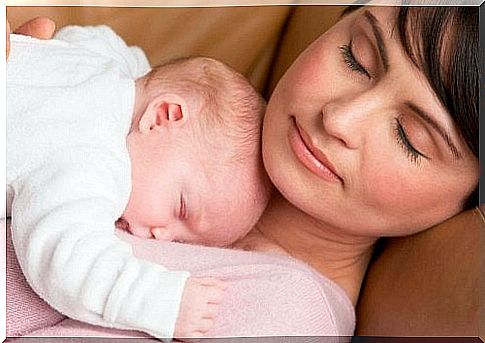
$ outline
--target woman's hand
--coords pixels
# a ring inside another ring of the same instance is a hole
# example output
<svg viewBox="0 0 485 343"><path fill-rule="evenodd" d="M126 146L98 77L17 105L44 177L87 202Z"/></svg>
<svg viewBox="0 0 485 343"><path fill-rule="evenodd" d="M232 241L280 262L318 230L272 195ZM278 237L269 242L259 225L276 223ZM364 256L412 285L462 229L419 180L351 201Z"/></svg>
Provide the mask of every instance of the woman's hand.
<svg viewBox="0 0 485 343"><path fill-rule="evenodd" d="M14 32L17 33L34 37L40 39L49 39L53 36L55 29L55 22L48 18L44 17L38 17L28 21L15 30ZM6 22L6 56L8 60L10 44L9 39L10 30L10 26L8 20Z"/></svg>

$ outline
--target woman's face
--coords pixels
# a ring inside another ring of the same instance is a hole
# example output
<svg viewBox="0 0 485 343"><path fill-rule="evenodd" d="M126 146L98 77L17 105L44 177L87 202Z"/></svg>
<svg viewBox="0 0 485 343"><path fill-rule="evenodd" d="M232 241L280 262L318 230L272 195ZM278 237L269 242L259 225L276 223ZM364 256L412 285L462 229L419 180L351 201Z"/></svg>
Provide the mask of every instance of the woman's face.
<svg viewBox="0 0 485 343"><path fill-rule="evenodd" d="M393 31L397 10L390 7L364 7L344 18L303 52L281 79L269 102L263 128L263 155L266 169L274 184L287 199L303 211L325 223L354 234L370 236L390 236L411 234L431 226L459 212L463 202L476 185L479 175L478 161L464 143L445 108L439 103L423 74L412 63L400 45L397 28Z"/></svg>

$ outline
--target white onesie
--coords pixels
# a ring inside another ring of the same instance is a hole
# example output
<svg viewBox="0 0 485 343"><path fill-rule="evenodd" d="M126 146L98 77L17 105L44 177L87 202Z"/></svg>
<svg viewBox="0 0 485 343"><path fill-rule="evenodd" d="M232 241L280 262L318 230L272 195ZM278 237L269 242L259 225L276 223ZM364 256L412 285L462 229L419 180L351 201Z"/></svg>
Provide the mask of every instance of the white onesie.
<svg viewBox="0 0 485 343"><path fill-rule="evenodd" d="M147 59L139 48L129 47L108 27L75 27L61 29L54 40L44 41L17 35L11 35L11 51L7 65L7 214L12 216L12 238L21 267L32 289L58 311L72 318L93 324L109 327L141 330L158 337L172 337L184 286L189 273L185 271L169 271L159 265L135 258L129 245L116 237L114 223L121 215L127 205L131 188L131 166L125 140L131 124L135 94L135 79L147 73L150 69Z"/></svg>

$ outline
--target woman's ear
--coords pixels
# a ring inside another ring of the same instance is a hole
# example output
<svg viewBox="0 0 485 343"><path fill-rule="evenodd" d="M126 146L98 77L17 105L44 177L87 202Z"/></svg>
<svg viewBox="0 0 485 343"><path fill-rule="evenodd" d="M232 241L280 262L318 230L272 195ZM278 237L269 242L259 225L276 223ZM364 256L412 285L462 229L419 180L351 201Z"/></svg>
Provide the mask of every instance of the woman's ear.
<svg viewBox="0 0 485 343"><path fill-rule="evenodd" d="M187 104L182 97L174 94L161 94L152 99L149 103L141 117L139 123L139 131L142 133L146 133L155 128L160 127L179 127L185 124L188 119L188 113Z"/></svg>

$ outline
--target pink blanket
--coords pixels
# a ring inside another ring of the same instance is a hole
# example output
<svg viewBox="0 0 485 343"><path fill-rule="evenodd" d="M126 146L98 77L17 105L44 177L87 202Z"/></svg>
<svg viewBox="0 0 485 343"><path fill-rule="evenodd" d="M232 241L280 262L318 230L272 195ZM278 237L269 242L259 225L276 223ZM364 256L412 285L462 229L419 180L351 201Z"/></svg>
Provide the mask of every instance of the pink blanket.
<svg viewBox="0 0 485 343"><path fill-rule="evenodd" d="M218 276L230 282L213 329L209 332L208 337L300 336L352 336L355 324L354 308L342 290L330 280L316 273L313 269L294 259L251 252L203 247L141 239L119 231L116 235L132 244L136 256L162 264L171 269L185 269L198 276ZM98 327L68 319L50 307L31 290L22 274L14 253L9 231L7 229L7 337L29 336L100 337L149 337L143 333Z"/></svg>

